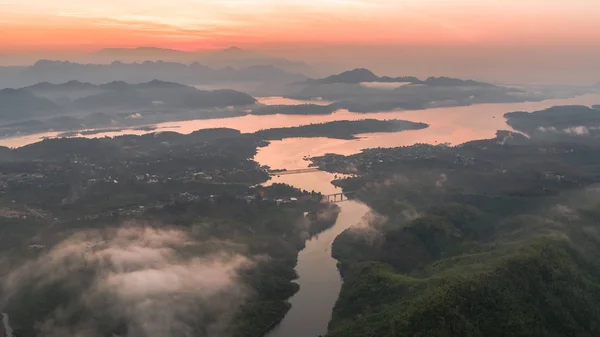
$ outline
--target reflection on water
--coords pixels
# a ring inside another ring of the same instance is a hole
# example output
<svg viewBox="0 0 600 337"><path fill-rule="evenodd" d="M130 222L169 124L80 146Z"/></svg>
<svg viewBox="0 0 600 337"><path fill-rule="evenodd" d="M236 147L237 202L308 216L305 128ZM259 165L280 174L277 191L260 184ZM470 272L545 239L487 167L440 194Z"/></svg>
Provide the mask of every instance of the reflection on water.
<svg viewBox="0 0 600 337"><path fill-rule="evenodd" d="M575 104L595 104L600 101L600 95L591 95L568 100L556 100L536 103L480 105L468 107L431 109L424 111L413 111L358 115L339 112L332 116L307 117L310 122L325 121L329 118L336 119L376 118L380 119L399 118L427 123L431 125L428 129L391 133L382 133L370 134L356 140L344 140L321 138L294 138L271 142L268 147L260 149L255 159L262 164L277 168L296 169L308 167L306 156L318 156L326 153L349 154L355 153L365 148L402 146L418 143L439 143L448 142L456 144L476 139L491 138L498 129L510 129L503 118L504 113L517 110L530 111L540 110L554 105ZM267 337L314 337L325 334L342 282L330 252L332 242L344 230L357 224L370 209L365 205L357 202L340 203L341 213L334 227L309 241L306 247L299 255L297 268L300 291L289 300L293 307L283 320ZM329 183L335 176L325 172L311 173L273 177L272 182L286 183L303 189L319 191L327 195L340 191Z"/></svg>
<svg viewBox="0 0 600 337"><path fill-rule="evenodd" d="M410 82L363 82L359 85L369 88L384 89L392 90L397 88L403 86L411 84Z"/></svg>
<svg viewBox="0 0 600 337"><path fill-rule="evenodd" d="M263 97L257 98L258 103L266 105L296 105L307 104L324 105L322 106L328 105L332 103L331 101L326 101L321 99L305 100L301 100L288 98L277 96L270 97Z"/></svg>
<svg viewBox="0 0 600 337"><path fill-rule="evenodd" d="M297 282L300 286L300 291L290 299L292 308L278 326L269 333L266 337L315 337L326 334L328 324L331 319L332 309L338 297L342 284L341 277L337 269L336 260L331 257L331 246L335 238L345 230L358 223L369 210L366 205L352 201L340 203L341 211L337 221L334 227L307 241L305 249L300 252L296 269L299 276Z"/></svg>

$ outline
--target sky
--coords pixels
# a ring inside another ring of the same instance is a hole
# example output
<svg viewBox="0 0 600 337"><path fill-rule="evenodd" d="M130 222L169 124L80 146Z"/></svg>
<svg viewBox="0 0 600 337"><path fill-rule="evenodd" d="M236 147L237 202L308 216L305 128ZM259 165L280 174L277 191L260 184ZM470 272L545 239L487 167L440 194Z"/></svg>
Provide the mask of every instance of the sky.
<svg viewBox="0 0 600 337"><path fill-rule="evenodd" d="M367 67L379 73L394 76L454 76L506 82L551 83L587 83L600 81L600 0L0 0L0 65L28 65L41 58L93 62L98 60L89 57L93 51L110 47L132 48L141 46L167 48L189 51L207 51L236 46L244 49L311 63L325 63L324 71L328 73L354 67Z"/></svg>
<svg viewBox="0 0 600 337"><path fill-rule="evenodd" d="M189 50L220 48L234 45L255 47L329 45L422 45L430 46L459 45L500 45L587 46L600 45L600 0L317 0L67 0L0 0L0 53L17 53L37 51L86 51L109 47L151 46Z"/></svg>

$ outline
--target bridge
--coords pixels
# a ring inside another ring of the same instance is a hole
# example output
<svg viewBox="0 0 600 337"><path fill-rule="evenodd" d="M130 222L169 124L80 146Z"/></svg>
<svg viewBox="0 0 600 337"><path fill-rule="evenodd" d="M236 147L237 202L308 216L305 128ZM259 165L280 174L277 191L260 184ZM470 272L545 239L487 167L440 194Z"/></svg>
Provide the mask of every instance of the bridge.
<svg viewBox="0 0 600 337"><path fill-rule="evenodd" d="M269 175L271 176L290 175L295 174L310 173L320 171L316 168L306 168L304 169L287 170L275 171L269 171Z"/></svg>
<svg viewBox="0 0 600 337"><path fill-rule="evenodd" d="M349 196L356 194L356 191L352 191L350 192L342 192L323 196L323 200L325 201L325 200L330 203L337 203L346 201L351 200Z"/></svg>

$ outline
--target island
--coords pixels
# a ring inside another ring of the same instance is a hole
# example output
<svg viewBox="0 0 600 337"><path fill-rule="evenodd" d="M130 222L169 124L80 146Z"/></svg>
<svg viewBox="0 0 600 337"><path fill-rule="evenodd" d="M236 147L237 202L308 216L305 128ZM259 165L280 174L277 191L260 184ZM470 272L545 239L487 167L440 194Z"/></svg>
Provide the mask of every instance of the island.
<svg viewBox="0 0 600 337"><path fill-rule="evenodd" d="M159 128L151 124L146 126L137 127L131 128L103 128L86 130L76 131L63 132L57 135L58 138L68 137L85 136L98 134L105 133L118 133L122 132L126 130L143 131L154 131Z"/></svg>
<svg viewBox="0 0 600 337"><path fill-rule="evenodd" d="M297 127L275 128L257 131L254 135L266 140L280 140L286 138L307 137L321 137L341 139L357 139L356 135L361 134L380 132L399 132L409 130L419 130L427 128L427 124L394 119L390 120L365 119L352 121L345 120L316 124L305 125Z"/></svg>

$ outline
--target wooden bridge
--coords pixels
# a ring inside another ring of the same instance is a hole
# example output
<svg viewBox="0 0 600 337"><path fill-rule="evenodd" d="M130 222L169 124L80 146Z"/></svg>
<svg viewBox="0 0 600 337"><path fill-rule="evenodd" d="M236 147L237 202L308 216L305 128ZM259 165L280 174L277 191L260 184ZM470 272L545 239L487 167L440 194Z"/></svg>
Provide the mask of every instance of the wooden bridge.
<svg viewBox="0 0 600 337"><path fill-rule="evenodd" d="M320 171L316 168L306 168L304 169L287 170L277 171L269 171L269 175L272 176L288 175L297 174L308 173Z"/></svg>
<svg viewBox="0 0 600 337"><path fill-rule="evenodd" d="M348 197L356 193L356 191L353 191L349 192L342 192L323 196L323 200L325 201L325 200L330 203L336 203L352 200Z"/></svg>

